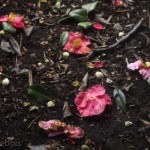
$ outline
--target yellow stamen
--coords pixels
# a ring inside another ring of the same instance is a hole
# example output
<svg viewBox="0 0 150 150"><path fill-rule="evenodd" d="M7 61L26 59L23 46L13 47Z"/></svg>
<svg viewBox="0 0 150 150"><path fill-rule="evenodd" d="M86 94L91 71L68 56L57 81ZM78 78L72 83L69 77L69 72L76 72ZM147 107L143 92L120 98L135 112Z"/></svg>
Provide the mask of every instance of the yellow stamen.
<svg viewBox="0 0 150 150"><path fill-rule="evenodd" d="M82 41L79 37L78 39L75 39L73 43L74 48L80 48L82 44Z"/></svg>
<svg viewBox="0 0 150 150"><path fill-rule="evenodd" d="M91 95L90 98L90 100L94 99L94 96Z"/></svg>
<svg viewBox="0 0 150 150"><path fill-rule="evenodd" d="M9 15L9 18L8 19L10 22L14 20L14 19L17 15L11 12Z"/></svg>

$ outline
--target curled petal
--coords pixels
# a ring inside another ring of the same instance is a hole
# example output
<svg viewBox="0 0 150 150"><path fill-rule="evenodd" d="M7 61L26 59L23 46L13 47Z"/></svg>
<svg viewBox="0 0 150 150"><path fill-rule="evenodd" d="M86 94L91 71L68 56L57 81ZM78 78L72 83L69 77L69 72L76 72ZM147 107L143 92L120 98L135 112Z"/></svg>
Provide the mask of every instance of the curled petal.
<svg viewBox="0 0 150 150"><path fill-rule="evenodd" d="M128 69L135 70L140 68L142 64L142 62L143 61L139 60L133 63L128 64L127 67Z"/></svg>
<svg viewBox="0 0 150 150"><path fill-rule="evenodd" d="M14 26L16 28L24 29L24 17L20 16L16 16L15 18L14 16L14 20L13 18L11 22L12 26Z"/></svg>
<svg viewBox="0 0 150 150"><path fill-rule="evenodd" d="M104 62L102 61L100 61L93 64L94 69L95 68L102 68L104 66Z"/></svg>
<svg viewBox="0 0 150 150"><path fill-rule="evenodd" d="M103 29L103 25L99 23L95 23L94 25L93 23L93 28L97 30L102 30Z"/></svg>
<svg viewBox="0 0 150 150"><path fill-rule="evenodd" d="M67 134L69 138L78 139L82 138L84 136L84 132L81 128L72 126L70 125L68 125L67 128L68 131Z"/></svg>
<svg viewBox="0 0 150 150"><path fill-rule="evenodd" d="M139 71L139 72L143 77L143 79L148 80L150 77L150 68L146 69L148 68L141 68Z"/></svg>
<svg viewBox="0 0 150 150"><path fill-rule="evenodd" d="M0 22L4 22L8 21L8 15L2 15L4 16L0 16Z"/></svg>
<svg viewBox="0 0 150 150"><path fill-rule="evenodd" d="M91 49L83 45L82 44L81 48L78 49L74 49L74 53L77 54L89 54L91 51Z"/></svg>
<svg viewBox="0 0 150 150"><path fill-rule="evenodd" d="M80 92L77 96L74 101L77 106L80 107L85 107L87 104L88 98L89 100L90 94L87 92Z"/></svg>
<svg viewBox="0 0 150 150"><path fill-rule="evenodd" d="M91 88L86 91L95 97L98 96L105 94L105 90L103 86L99 84L92 86Z"/></svg>

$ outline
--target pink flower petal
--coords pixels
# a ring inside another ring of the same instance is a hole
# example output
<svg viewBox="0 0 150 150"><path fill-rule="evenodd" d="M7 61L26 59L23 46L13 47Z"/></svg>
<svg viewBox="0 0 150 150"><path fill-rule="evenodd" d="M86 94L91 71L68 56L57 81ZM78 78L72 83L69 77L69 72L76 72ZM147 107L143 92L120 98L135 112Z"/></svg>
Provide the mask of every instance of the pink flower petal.
<svg viewBox="0 0 150 150"><path fill-rule="evenodd" d="M74 49L74 53L77 54L89 54L91 51L91 49L83 45L78 49Z"/></svg>
<svg viewBox="0 0 150 150"><path fill-rule="evenodd" d="M104 62L100 61L93 64L94 69L95 68L102 68L104 66Z"/></svg>
<svg viewBox="0 0 150 150"><path fill-rule="evenodd" d="M94 97L99 96L105 94L105 90L103 86L99 84L92 86L91 88L87 90L88 94L89 92L91 96L92 94Z"/></svg>
<svg viewBox="0 0 150 150"><path fill-rule="evenodd" d="M85 107L87 104L88 98L89 100L90 94L87 92L82 92L78 93L78 94L75 99L74 102L78 107Z"/></svg>
<svg viewBox="0 0 150 150"><path fill-rule="evenodd" d="M8 15L2 15L4 16L0 16L0 22L3 22L8 21Z"/></svg>
<svg viewBox="0 0 150 150"><path fill-rule="evenodd" d="M141 68L139 71L139 72L143 77L143 79L148 80L150 77L150 68L146 69L148 68Z"/></svg>
<svg viewBox="0 0 150 150"><path fill-rule="evenodd" d="M121 6L121 0L115 0L115 5L117 6Z"/></svg>
<svg viewBox="0 0 150 150"><path fill-rule="evenodd" d="M95 28L97 30L102 30L103 29L103 25L99 23L95 23L94 25L93 23L93 28Z"/></svg>
<svg viewBox="0 0 150 150"><path fill-rule="evenodd" d="M143 61L139 60L133 63L128 64L127 67L128 69L135 70L140 68L142 64L142 62Z"/></svg>
<svg viewBox="0 0 150 150"><path fill-rule="evenodd" d="M16 28L24 29L24 17L20 16L22 17L18 16L16 16L11 22L12 26L14 26Z"/></svg>
<svg viewBox="0 0 150 150"><path fill-rule="evenodd" d="M69 138L78 139L82 138L84 136L84 132L81 128L72 126L70 125L67 126L68 133L67 134Z"/></svg>

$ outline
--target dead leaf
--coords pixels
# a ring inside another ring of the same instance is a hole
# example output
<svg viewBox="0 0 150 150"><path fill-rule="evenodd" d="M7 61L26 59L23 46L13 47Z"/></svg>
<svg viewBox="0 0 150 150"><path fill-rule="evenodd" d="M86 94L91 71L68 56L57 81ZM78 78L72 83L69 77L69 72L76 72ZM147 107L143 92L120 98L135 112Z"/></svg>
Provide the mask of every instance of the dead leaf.
<svg viewBox="0 0 150 150"><path fill-rule="evenodd" d="M69 105L67 101L64 102L63 111L62 109L63 113L63 118L65 118L71 116L72 114L70 110L70 109Z"/></svg>
<svg viewBox="0 0 150 150"><path fill-rule="evenodd" d="M84 77L82 81L82 83L78 90L78 91L82 92L80 91L84 91L85 87L86 88L89 76L88 72L87 72Z"/></svg>

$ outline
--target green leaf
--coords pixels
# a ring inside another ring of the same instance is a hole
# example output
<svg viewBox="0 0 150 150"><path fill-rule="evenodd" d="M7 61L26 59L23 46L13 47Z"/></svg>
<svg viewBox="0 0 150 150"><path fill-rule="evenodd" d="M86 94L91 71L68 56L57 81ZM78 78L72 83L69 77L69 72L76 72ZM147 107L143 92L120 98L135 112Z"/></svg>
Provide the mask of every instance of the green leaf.
<svg viewBox="0 0 150 150"><path fill-rule="evenodd" d="M121 90L116 88L115 90L114 88L113 95L114 96L116 105L124 112L126 112L126 98L124 94Z"/></svg>
<svg viewBox="0 0 150 150"><path fill-rule="evenodd" d="M92 11L96 8L98 1L95 1L95 2L84 4L83 3L82 8L86 10L87 12L88 13Z"/></svg>
<svg viewBox="0 0 150 150"><path fill-rule="evenodd" d="M82 22L77 24L79 25L77 26L80 26L86 29L92 26L92 23L90 22Z"/></svg>
<svg viewBox="0 0 150 150"><path fill-rule="evenodd" d="M85 9L78 9L71 11L69 14L69 16L74 20L78 22L84 22L89 21L88 16L87 18L87 13Z"/></svg>
<svg viewBox="0 0 150 150"><path fill-rule="evenodd" d="M29 95L35 97L38 101L42 101L41 102L50 100L48 93L45 88L39 85L31 85L28 89L28 93Z"/></svg>
<svg viewBox="0 0 150 150"><path fill-rule="evenodd" d="M150 86L150 77L147 81Z"/></svg>
<svg viewBox="0 0 150 150"><path fill-rule="evenodd" d="M2 22L3 29L8 32L11 33L15 33L16 31L16 30L11 24L6 22Z"/></svg>
<svg viewBox="0 0 150 150"><path fill-rule="evenodd" d="M62 32L62 34L60 36L60 43L63 47L65 45L68 39L69 33L66 31Z"/></svg>

